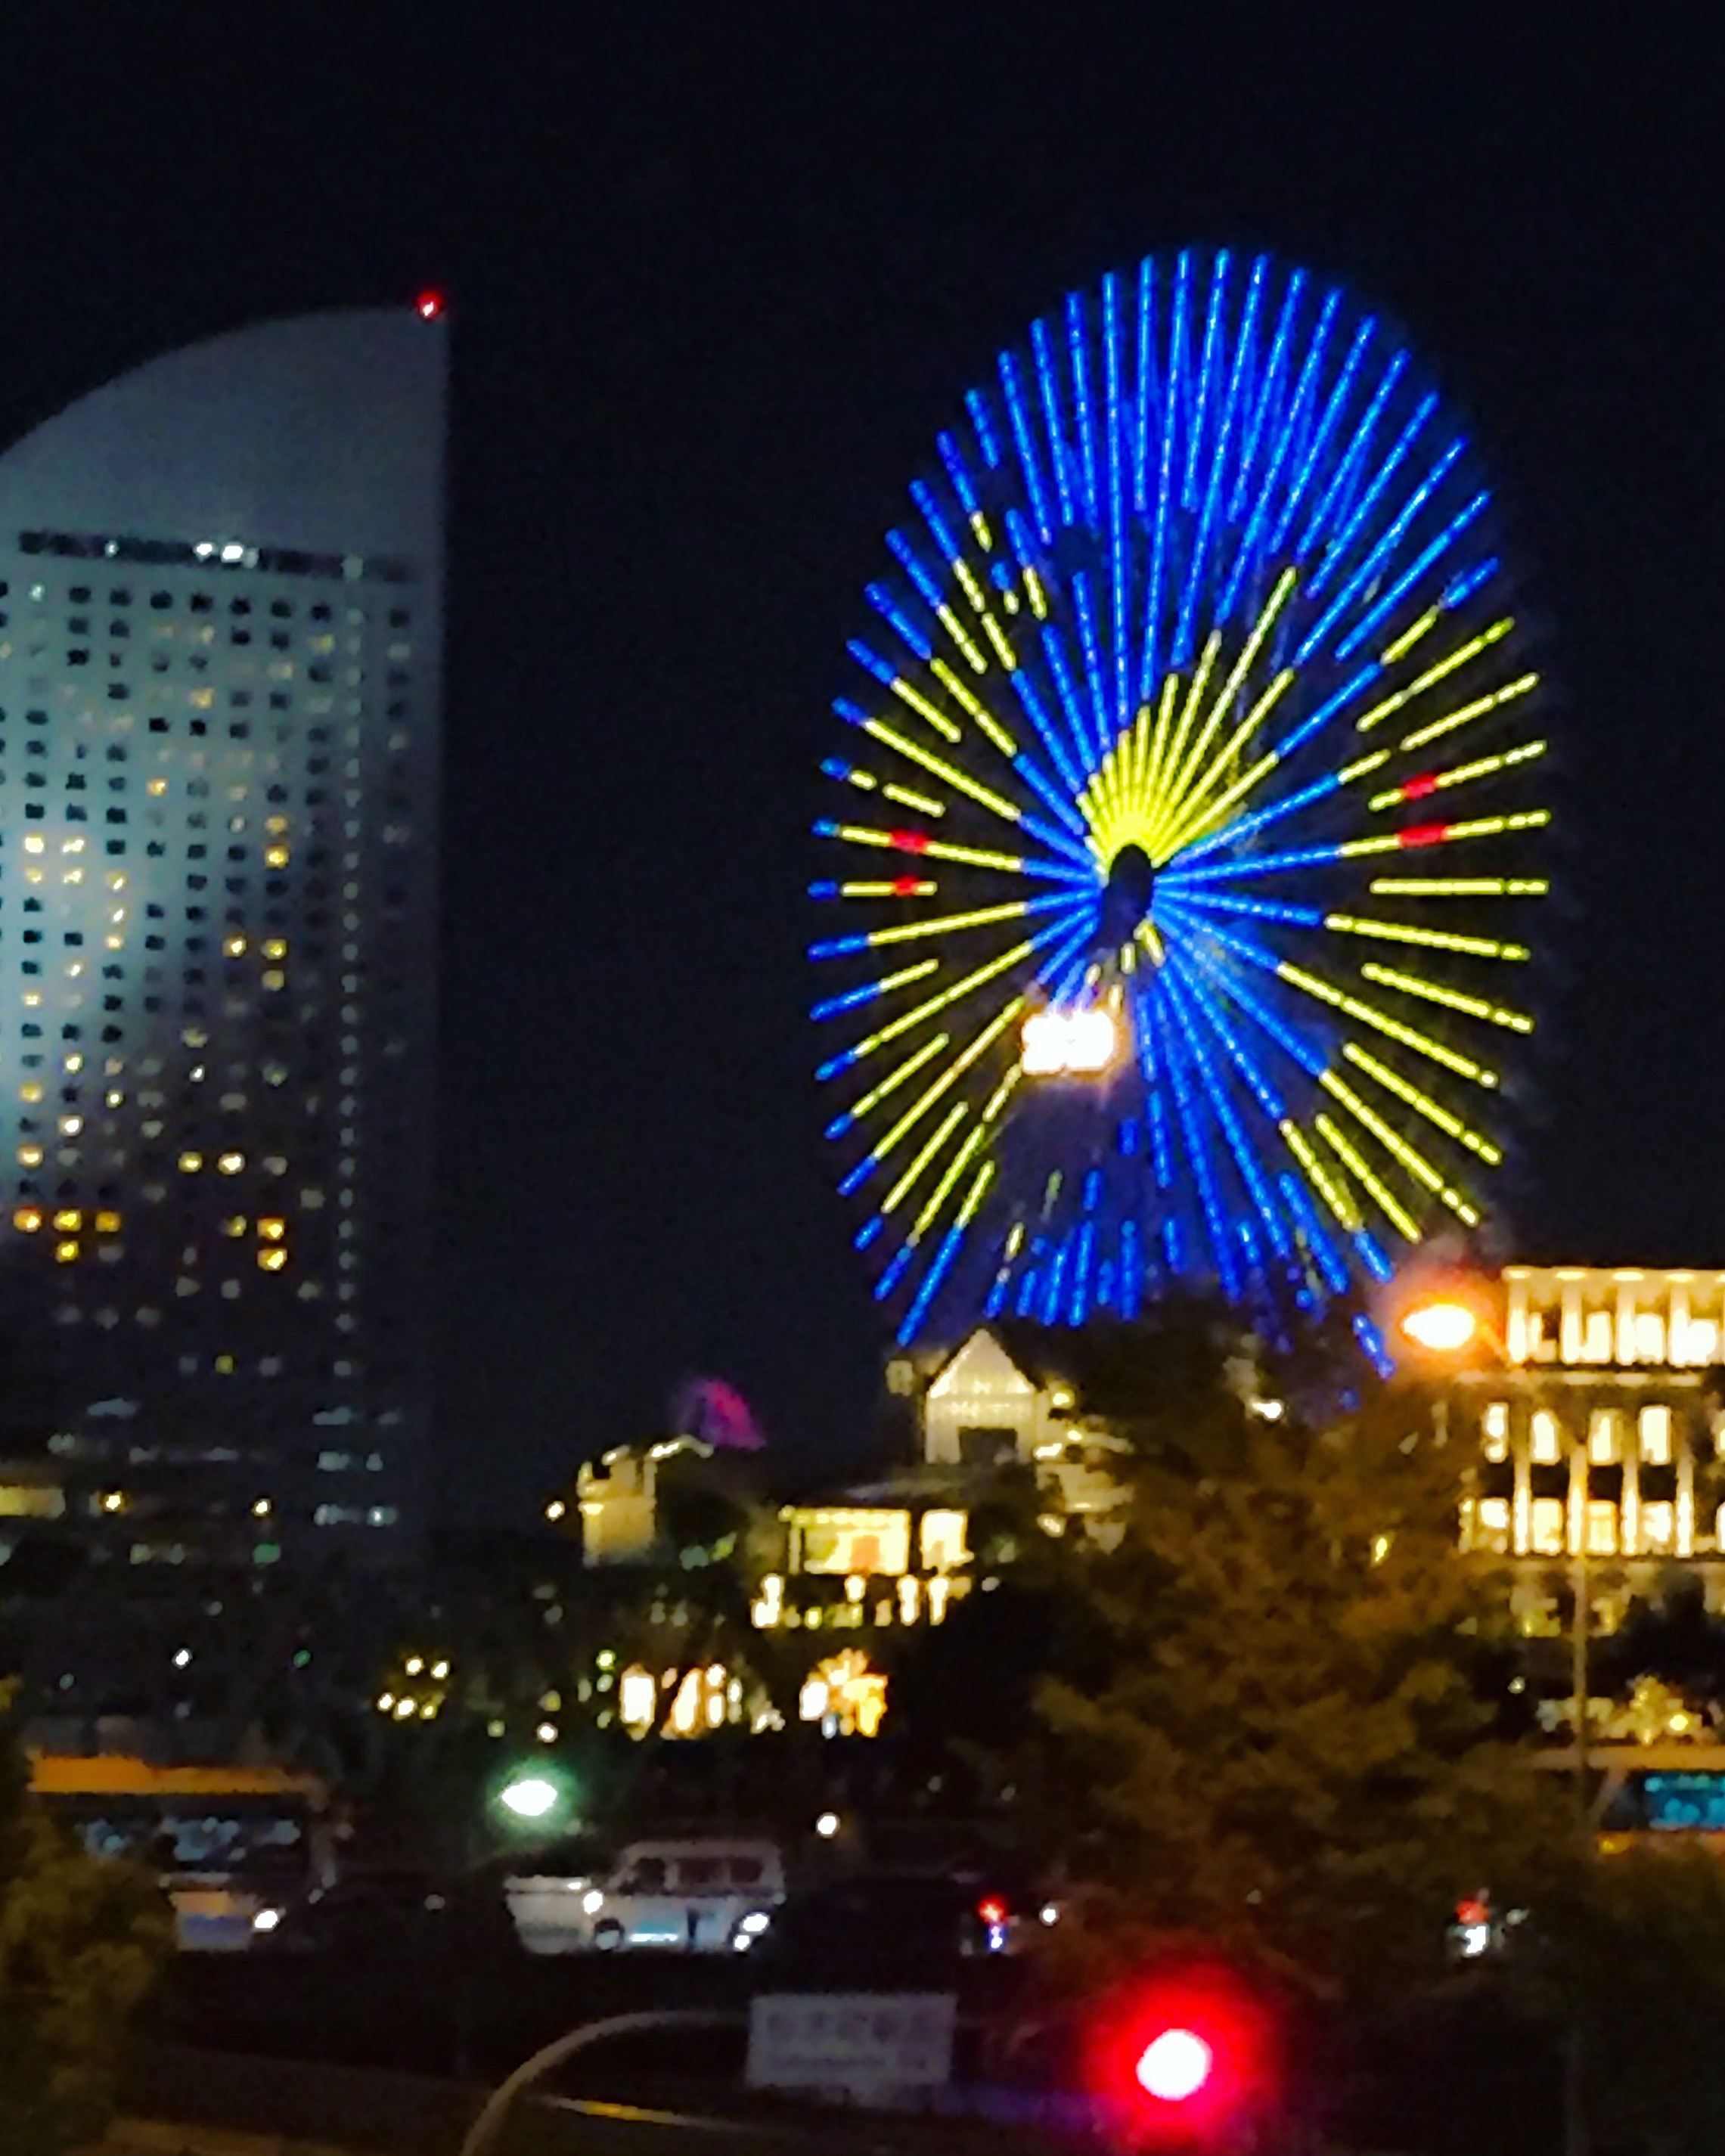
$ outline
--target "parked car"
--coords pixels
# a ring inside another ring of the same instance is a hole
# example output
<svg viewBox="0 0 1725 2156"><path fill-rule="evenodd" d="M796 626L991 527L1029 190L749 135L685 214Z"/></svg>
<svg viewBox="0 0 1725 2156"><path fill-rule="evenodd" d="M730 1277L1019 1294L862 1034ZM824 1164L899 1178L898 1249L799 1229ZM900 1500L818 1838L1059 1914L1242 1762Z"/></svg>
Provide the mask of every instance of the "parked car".
<svg viewBox="0 0 1725 2156"><path fill-rule="evenodd" d="M986 1874L880 1876L864 1873L796 1892L732 1943L769 1969L774 1979L847 1983L859 1988L905 1980L937 1982L966 1964L1014 1954L1021 1950L1042 1914L1041 1904L1024 1902Z"/></svg>
<svg viewBox="0 0 1725 2156"><path fill-rule="evenodd" d="M581 1897L592 1946L600 1951L650 1948L697 1952L726 1952L760 1928L785 1896L783 1856L776 1845L768 1840L705 1837L676 1840L638 1842L624 1848L608 1879L590 1888Z"/></svg>
<svg viewBox="0 0 1725 2156"><path fill-rule="evenodd" d="M589 1904L614 1867L604 1849L587 1837L568 1836L529 1852L512 1865L502 1880L504 1896L521 1944L529 1953L543 1955L567 1953L583 1949L592 1943L593 1910Z"/></svg>

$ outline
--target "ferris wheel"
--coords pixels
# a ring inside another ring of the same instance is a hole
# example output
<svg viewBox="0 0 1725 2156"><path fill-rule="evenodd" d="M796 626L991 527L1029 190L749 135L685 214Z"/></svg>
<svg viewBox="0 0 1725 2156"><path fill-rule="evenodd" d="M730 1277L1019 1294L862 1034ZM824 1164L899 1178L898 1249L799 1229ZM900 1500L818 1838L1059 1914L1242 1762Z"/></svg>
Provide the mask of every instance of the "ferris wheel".
<svg viewBox="0 0 1725 2156"><path fill-rule="evenodd" d="M1190 249L1068 297L964 403L866 596L876 625L849 647L856 685L835 704L843 742L823 766L836 800L815 829L832 861L812 891L828 917L813 948L838 1178L901 1343L1002 1314L1076 1326L1099 1312L1131 1317L1167 1282L1204 1280L1244 1304L1288 1293L1312 1304L1388 1274L1397 1254L1441 1230L1476 1229L1504 1149L1504 1105L1529 1032L1530 902L1545 895L1536 689L1469 446L1408 349L1346 294L1270 260Z"/></svg>

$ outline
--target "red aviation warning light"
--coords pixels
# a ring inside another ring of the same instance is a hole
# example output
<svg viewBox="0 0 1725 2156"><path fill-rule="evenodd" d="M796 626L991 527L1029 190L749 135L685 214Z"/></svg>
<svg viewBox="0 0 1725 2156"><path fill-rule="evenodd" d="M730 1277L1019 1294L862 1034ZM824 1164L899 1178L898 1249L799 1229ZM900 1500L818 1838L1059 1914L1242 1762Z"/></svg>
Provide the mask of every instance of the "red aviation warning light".
<svg viewBox="0 0 1725 2156"><path fill-rule="evenodd" d="M445 296L440 290L428 288L418 294L414 304L416 311L423 321L431 321L439 319L445 314L447 303Z"/></svg>

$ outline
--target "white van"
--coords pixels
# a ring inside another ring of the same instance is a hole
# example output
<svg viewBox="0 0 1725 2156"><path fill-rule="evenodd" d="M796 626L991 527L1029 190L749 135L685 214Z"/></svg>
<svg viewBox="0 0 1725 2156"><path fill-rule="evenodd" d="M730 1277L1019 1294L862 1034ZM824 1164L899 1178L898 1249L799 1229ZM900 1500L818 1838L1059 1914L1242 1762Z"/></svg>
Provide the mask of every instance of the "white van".
<svg viewBox="0 0 1725 2156"><path fill-rule="evenodd" d="M776 1845L767 1840L701 1838L673 1841L642 1841L624 1848L607 1881L583 1896L592 1945L601 1952L650 1947L696 1952L736 1951L765 1928L785 1892L783 1855Z"/></svg>

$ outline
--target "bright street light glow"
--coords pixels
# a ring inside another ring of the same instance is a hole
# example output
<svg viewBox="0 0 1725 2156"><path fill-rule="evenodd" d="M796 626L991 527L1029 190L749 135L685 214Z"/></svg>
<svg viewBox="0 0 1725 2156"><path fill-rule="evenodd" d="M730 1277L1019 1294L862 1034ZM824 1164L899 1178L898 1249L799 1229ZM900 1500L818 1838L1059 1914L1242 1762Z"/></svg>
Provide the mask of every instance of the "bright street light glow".
<svg viewBox="0 0 1725 2156"><path fill-rule="evenodd" d="M1052 1007L1032 1013L1025 1020L1021 1034L1021 1064L1027 1076L1101 1075L1114 1063L1118 1043L1114 1019L1106 1009L1095 1007L1065 1011Z"/></svg>
<svg viewBox="0 0 1725 2156"><path fill-rule="evenodd" d="M1214 2061L1211 2046L1196 2033L1184 2028L1164 2029L1145 2049L1138 2060L1135 2076L1146 2092L1157 2100L1172 2103L1185 2102L1198 2092L1209 2079Z"/></svg>
<svg viewBox="0 0 1725 2156"><path fill-rule="evenodd" d="M836 1836L839 1830L840 1822L837 1813L829 1811L819 1815L815 1823L815 1830L818 1835L824 1839L830 1839Z"/></svg>
<svg viewBox="0 0 1725 2156"><path fill-rule="evenodd" d="M1400 1330L1418 1346L1435 1353L1455 1353L1464 1349L1471 1343L1479 1328L1479 1322L1472 1310L1458 1301L1438 1301L1417 1306L1403 1316Z"/></svg>
<svg viewBox="0 0 1725 2156"><path fill-rule="evenodd" d="M556 1809L562 1798L558 1784L548 1777L526 1774L506 1784L499 1794L498 1801L503 1809L516 1817L527 1821L544 1819Z"/></svg>

